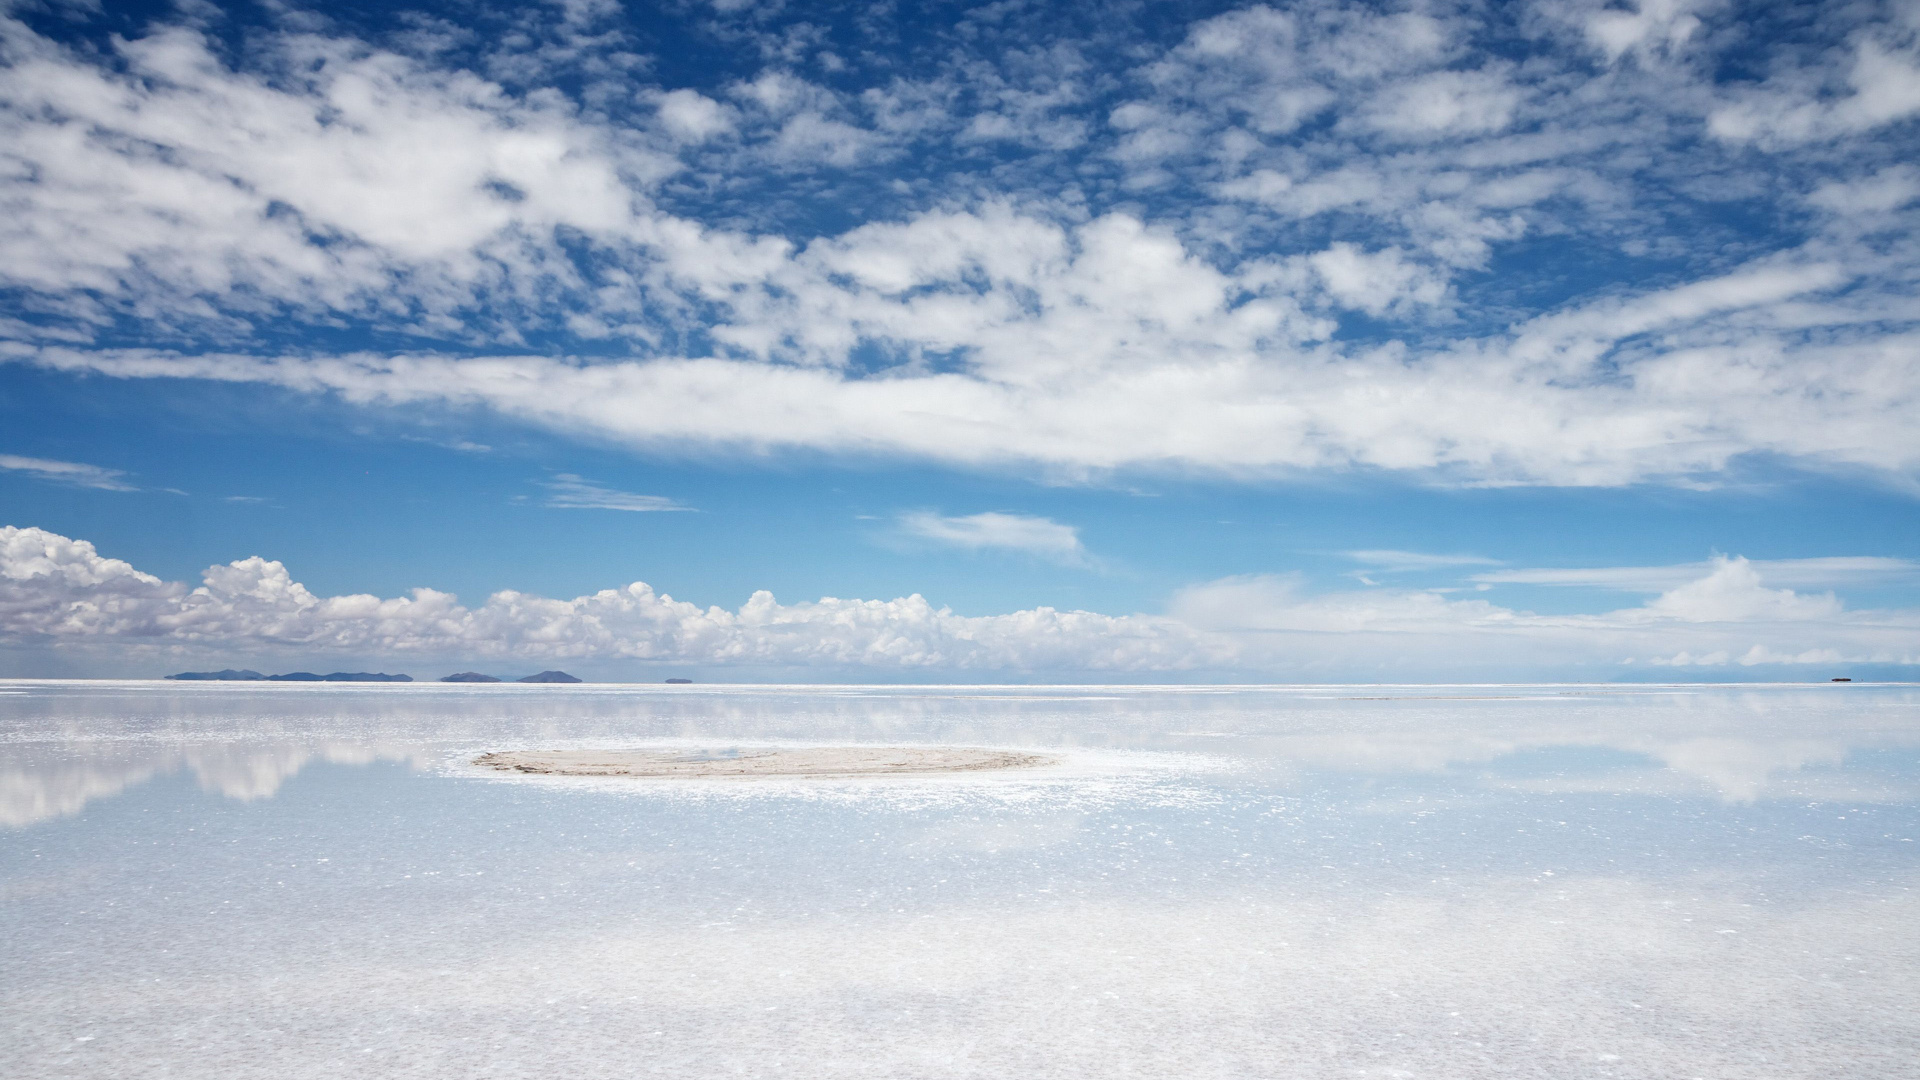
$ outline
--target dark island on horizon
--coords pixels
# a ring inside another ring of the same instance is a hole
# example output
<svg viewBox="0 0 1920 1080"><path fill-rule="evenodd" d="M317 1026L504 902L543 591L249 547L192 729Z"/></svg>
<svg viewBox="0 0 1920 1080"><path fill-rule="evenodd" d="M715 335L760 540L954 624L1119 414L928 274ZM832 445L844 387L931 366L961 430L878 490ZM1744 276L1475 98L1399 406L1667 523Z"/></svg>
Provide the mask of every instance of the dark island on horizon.
<svg viewBox="0 0 1920 1080"><path fill-rule="evenodd" d="M248 669L225 669L215 672L184 672L166 676L166 680L187 681L263 681L286 682L392 682L409 683L414 681L410 675L363 672L335 672L324 675L304 671L273 675L267 675Z"/></svg>
<svg viewBox="0 0 1920 1080"><path fill-rule="evenodd" d="M358 682L409 683L414 681L411 675L362 672L335 672L323 675L305 671L268 675L249 669L229 669L217 671L183 672L165 676L166 680L181 681ZM549 670L513 680L520 683L571 684L584 682L579 678L560 670ZM502 683L505 679L469 671L443 677L439 682L458 683Z"/></svg>
<svg viewBox="0 0 1920 1080"><path fill-rule="evenodd" d="M511 681L522 683L550 683L561 684L582 683L581 679L563 671L547 670L540 673L519 678ZM495 684L507 681L498 677L470 671L466 671L443 677L438 681L446 683Z"/></svg>
<svg viewBox="0 0 1920 1080"><path fill-rule="evenodd" d="M411 675L362 672L335 672L323 675L303 671L269 675L254 670L229 668L216 671L183 672L164 676L167 681L363 682L410 683L415 681ZM586 681L564 671L548 670L511 680L474 671L462 671L442 677L438 681L442 683L471 684L499 684L509 682L532 684L577 684ZM666 684L687 685L694 681L687 678L675 677L665 679Z"/></svg>

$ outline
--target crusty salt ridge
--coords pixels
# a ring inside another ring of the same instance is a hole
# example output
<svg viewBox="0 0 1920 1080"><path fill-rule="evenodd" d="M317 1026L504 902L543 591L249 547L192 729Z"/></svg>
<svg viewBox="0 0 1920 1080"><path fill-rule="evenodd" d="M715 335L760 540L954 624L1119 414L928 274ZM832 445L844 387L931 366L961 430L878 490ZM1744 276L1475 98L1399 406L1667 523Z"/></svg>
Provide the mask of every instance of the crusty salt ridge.
<svg viewBox="0 0 1920 1080"><path fill-rule="evenodd" d="M473 764L509 772L561 776L664 778L843 777L988 771L1052 765L1059 759L1049 755L979 748L951 747L816 747L812 748L744 750L726 757L683 751L618 750L535 750L492 752L474 759Z"/></svg>

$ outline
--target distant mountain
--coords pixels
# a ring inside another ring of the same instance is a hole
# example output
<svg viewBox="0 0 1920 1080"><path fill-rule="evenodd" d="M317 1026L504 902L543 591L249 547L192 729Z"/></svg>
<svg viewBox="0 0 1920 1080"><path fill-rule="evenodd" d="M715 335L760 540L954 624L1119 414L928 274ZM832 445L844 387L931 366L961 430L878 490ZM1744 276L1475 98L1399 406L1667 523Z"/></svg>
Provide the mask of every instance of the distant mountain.
<svg viewBox="0 0 1920 1080"><path fill-rule="evenodd" d="M515 680L521 683L579 683L583 680L562 671L548 670L535 675L528 676Z"/></svg>
<svg viewBox="0 0 1920 1080"><path fill-rule="evenodd" d="M498 683L502 681L500 678L471 671L458 673L443 677L439 681L445 683Z"/></svg>
<svg viewBox="0 0 1920 1080"><path fill-rule="evenodd" d="M664 681L668 684L691 684L693 680L686 678L669 678Z"/></svg>
<svg viewBox="0 0 1920 1080"><path fill-rule="evenodd" d="M267 675L248 669L225 669L217 672L184 672L164 677L170 680L193 681L268 681L291 682L413 682L411 675L358 672L336 672L324 675L307 672ZM483 676L477 676L478 681L496 681Z"/></svg>
<svg viewBox="0 0 1920 1080"><path fill-rule="evenodd" d="M265 677L270 681L297 682L372 682L409 683L413 681L410 675L360 672L335 672L323 676L308 672L295 672Z"/></svg>

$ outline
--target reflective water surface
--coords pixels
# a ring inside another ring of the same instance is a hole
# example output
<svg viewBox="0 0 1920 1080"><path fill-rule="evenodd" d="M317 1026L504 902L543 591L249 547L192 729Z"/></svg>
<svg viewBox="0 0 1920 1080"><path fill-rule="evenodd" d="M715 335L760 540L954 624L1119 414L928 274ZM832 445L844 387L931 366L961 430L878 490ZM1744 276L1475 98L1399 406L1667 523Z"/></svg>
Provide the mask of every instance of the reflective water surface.
<svg viewBox="0 0 1920 1080"><path fill-rule="evenodd" d="M1884 1077L1920 1074L1920 689L1911 686L1709 687L884 688L395 686L0 682L0 1061L21 1077L197 1076ZM744 746L879 743L1045 748L1063 763L1031 774L854 781L667 782L507 778L466 764L477 752L523 748L676 746L722 753Z"/></svg>

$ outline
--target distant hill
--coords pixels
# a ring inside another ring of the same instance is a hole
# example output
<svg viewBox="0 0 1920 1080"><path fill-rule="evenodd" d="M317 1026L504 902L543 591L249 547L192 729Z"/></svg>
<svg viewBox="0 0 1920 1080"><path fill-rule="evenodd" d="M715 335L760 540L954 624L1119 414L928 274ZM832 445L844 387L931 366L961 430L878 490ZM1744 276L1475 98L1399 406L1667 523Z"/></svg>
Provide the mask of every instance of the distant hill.
<svg viewBox="0 0 1920 1080"><path fill-rule="evenodd" d="M267 676L267 681L300 682L413 682L411 676L403 674L369 673L365 672L337 672L321 675L308 672L296 672L285 674Z"/></svg>
<svg viewBox="0 0 1920 1080"><path fill-rule="evenodd" d="M686 678L669 678L664 681L668 684L691 684L693 680Z"/></svg>
<svg viewBox="0 0 1920 1080"><path fill-rule="evenodd" d="M496 683L503 682L500 678L471 671L457 673L443 677L439 681L445 683Z"/></svg>
<svg viewBox="0 0 1920 1080"><path fill-rule="evenodd" d="M563 671L549 670L515 680L521 683L580 683L582 680Z"/></svg>
<svg viewBox="0 0 1920 1080"><path fill-rule="evenodd" d="M184 672L164 677L169 680L190 681L268 681L291 682L413 682L411 675L357 672L336 672L324 675L307 672L267 675L248 669L225 669L217 672Z"/></svg>

